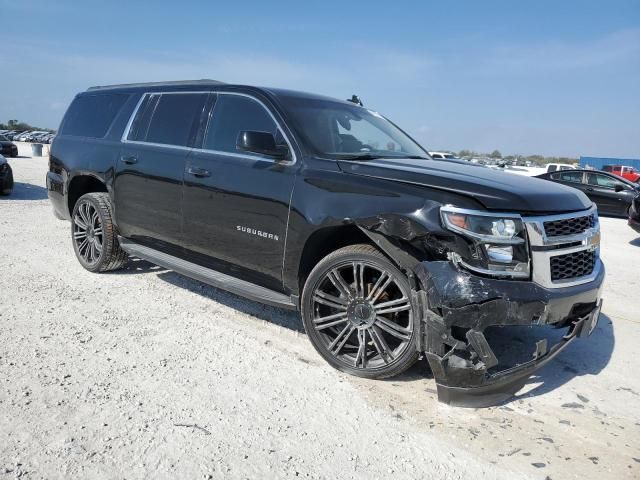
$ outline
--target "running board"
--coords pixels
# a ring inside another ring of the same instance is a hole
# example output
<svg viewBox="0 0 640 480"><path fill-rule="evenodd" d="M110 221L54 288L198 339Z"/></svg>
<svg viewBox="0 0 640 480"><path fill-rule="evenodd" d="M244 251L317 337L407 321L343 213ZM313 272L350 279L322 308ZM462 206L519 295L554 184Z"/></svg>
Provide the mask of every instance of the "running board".
<svg viewBox="0 0 640 480"><path fill-rule="evenodd" d="M297 308L289 296L202 266L136 243L122 237L118 235L118 240L122 249L130 255L142 259L213 286L259 302L285 308L293 309Z"/></svg>

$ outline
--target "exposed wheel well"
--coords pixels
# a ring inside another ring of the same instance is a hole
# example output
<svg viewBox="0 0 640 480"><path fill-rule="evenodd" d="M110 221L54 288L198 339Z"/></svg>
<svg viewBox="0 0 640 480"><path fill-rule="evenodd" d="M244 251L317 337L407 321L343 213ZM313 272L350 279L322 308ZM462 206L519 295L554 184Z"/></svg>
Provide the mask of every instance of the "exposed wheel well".
<svg viewBox="0 0 640 480"><path fill-rule="evenodd" d="M68 191L68 208L70 216L73 214L73 210L78 199L82 196L88 193L101 192L106 192L108 191L103 182L94 177L86 175L74 177L70 183Z"/></svg>
<svg viewBox="0 0 640 480"><path fill-rule="evenodd" d="M345 225L337 227L328 227L317 231L312 234L306 242L300 260L298 275L300 291L302 291L305 282L310 272L319 262L323 258L332 252L345 246L357 244L372 244L369 238L355 225Z"/></svg>

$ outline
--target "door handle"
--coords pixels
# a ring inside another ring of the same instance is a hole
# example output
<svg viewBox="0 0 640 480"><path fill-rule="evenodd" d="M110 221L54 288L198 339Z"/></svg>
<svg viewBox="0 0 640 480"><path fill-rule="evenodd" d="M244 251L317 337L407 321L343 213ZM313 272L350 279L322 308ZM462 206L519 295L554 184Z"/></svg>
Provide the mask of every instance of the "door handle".
<svg viewBox="0 0 640 480"><path fill-rule="evenodd" d="M589 187L588 186L587 191L593 192L595 190L591 187Z"/></svg>
<svg viewBox="0 0 640 480"><path fill-rule="evenodd" d="M208 177L212 174L207 170L203 168L195 167L190 167L187 169L187 173L196 177L202 178L204 177Z"/></svg>
<svg viewBox="0 0 640 480"><path fill-rule="evenodd" d="M130 164L129 165L137 163L138 160L137 157L133 156L128 156L124 157L121 157L121 161L126 164Z"/></svg>

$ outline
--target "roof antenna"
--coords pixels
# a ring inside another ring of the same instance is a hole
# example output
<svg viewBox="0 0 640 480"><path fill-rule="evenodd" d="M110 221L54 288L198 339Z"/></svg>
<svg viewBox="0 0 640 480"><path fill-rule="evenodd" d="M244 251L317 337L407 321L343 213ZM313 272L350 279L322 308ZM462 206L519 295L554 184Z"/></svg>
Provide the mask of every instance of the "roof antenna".
<svg viewBox="0 0 640 480"><path fill-rule="evenodd" d="M363 102L361 100L357 95L353 94L351 98L346 100L353 103L354 103L360 106L363 106Z"/></svg>

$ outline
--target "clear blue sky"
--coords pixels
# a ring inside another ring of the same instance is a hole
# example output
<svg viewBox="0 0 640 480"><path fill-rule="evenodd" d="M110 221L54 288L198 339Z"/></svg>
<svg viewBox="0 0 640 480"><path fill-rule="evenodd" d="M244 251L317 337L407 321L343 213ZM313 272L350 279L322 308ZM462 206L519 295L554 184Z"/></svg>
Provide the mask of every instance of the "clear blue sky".
<svg viewBox="0 0 640 480"><path fill-rule="evenodd" d="M467 149L487 151L497 148L505 154L588 155L640 157L640 0L466 1L301 1L289 2L139 1L0 0L3 51L0 61L0 121L15 118L55 129L73 94L95 84L201 78L268 86L280 86L345 98L357 92L368 106L392 118L430 149Z"/></svg>

